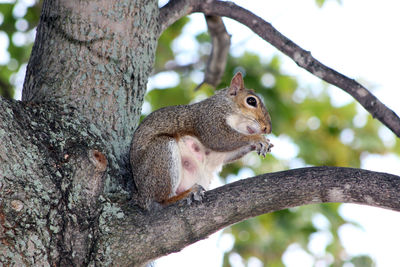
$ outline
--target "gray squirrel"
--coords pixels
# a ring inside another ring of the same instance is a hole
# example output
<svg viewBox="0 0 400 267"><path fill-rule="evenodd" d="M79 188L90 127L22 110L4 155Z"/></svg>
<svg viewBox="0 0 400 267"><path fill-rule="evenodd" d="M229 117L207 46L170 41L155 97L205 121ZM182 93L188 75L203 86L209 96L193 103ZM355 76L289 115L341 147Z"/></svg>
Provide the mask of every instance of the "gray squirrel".
<svg viewBox="0 0 400 267"><path fill-rule="evenodd" d="M273 146L264 135L271 132L271 119L261 99L251 90L245 88L242 75L239 71L234 76L229 87L216 92L215 95L200 102L188 105L170 106L154 111L144 119L135 132L131 145L130 158L134 182L137 189L137 203L142 208L148 210L158 203L164 205L175 202L181 199L188 197L200 200L204 190L208 188L213 174L221 169L223 165L237 160L254 150L260 155L265 156Z"/></svg>

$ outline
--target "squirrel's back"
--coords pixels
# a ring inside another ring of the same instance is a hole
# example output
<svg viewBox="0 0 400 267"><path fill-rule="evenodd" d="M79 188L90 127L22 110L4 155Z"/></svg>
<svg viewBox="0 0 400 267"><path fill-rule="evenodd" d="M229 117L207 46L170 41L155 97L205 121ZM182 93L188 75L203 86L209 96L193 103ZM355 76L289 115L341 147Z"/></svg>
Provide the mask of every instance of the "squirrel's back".
<svg viewBox="0 0 400 267"><path fill-rule="evenodd" d="M140 124L134 134L132 145L136 149L143 149L146 145L146 140L150 140L155 136L165 135L178 139L182 136L189 135L196 135L201 127L201 122L208 120L212 121L209 123L225 120L225 115L232 112L232 101L225 97L227 89L223 89L216 92L216 94L202 101L187 105L170 106L158 109L147 116Z"/></svg>

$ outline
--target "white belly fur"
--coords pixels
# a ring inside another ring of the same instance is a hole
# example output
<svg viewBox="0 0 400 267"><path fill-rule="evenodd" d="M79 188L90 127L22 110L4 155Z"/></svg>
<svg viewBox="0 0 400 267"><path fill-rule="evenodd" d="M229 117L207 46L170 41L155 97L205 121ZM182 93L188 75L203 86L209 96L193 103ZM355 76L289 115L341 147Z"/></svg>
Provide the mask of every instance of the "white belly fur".
<svg viewBox="0 0 400 267"><path fill-rule="evenodd" d="M179 139L178 144L181 162L180 169L180 182L175 193L178 194L190 188L194 185L197 184L201 185L204 189L208 189L211 181L214 175L221 170L222 167L229 152L218 152L212 151L203 146L197 138L192 136L185 136Z"/></svg>

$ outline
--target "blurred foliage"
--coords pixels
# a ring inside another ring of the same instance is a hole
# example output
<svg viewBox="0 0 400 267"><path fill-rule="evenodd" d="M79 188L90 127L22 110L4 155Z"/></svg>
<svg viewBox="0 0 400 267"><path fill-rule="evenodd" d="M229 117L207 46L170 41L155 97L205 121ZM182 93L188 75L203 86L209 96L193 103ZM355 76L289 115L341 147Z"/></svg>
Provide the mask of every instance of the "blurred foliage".
<svg viewBox="0 0 400 267"><path fill-rule="evenodd" d="M333 106L327 89L328 85L322 82L319 88L305 85L300 86L295 78L282 72L280 58L274 55L268 60L263 59L258 55L247 52L237 58L230 55L225 73L219 88L227 87L234 73L239 70L245 74L245 84L247 88L253 88L262 97L272 117L273 135L289 140L299 149L295 160L287 160L276 158L269 154L264 160L255 155L248 155L243 160L225 167L220 175L225 180L231 173L238 174L243 166L250 167L257 174L291 168L293 163L296 167L316 165L359 167L363 153L385 154L391 152L399 152L400 142L396 139L394 147L387 147L378 136L378 131L382 126L354 102L338 107ZM225 233L235 236L235 242L231 250L225 253L223 266L230 266L230 255L240 255L245 266L254 256L266 266L283 266L282 256L290 245L296 244L313 258L315 262L324 262L326 266L343 266L346 262L358 266L373 266L373 260L367 255L351 256L347 254L338 235L339 227L349 223L339 215L340 204L335 203L293 208L259 216L237 224L225 230ZM198 91L193 90L201 80L198 68L204 68L210 48L210 38L206 32L194 36L198 45L192 46L194 51L197 46L196 60L191 63L178 64L186 47L179 46L179 35L177 40L176 32L184 32L185 19L173 25L161 37L163 41L159 43L158 51L169 51L168 58L163 55L156 57L155 81L163 71L172 71L179 77L177 84L171 87L151 87L145 99L153 110L169 105L192 103L210 95L210 87L204 86ZM310 249L310 244L316 235L323 235L329 239L322 255ZM326 228L322 228L314 222L317 217L327 221ZM172 49L163 47L164 43L174 44ZM316 1L322 4L326 1Z"/></svg>
<svg viewBox="0 0 400 267"><path fill-rule="evenodd" d="M28 62L35 34L35 28L39 20L41 5L39 1L18 0L13 3L0 3L0 35L3 35L4 40L8 39L7 55L0 56L3 58L9 57L8 62L5 62L5 65L0 65L0 95L4 97L10 98L14 97L15 89L15 83L16 75L22 66Z"/></svg>
<svg viewBox="0 0 400 267"><path fill-rule="evenodd" d="M360 167L360 160L365 153L385 154L390 152L400 154L400 141L396 138L393 146L386 146L377 135L382 126L363 111L354 102L338 107L333 106L325 85L322 81L319 88L299 84L295 78L282 72L280 58L274 55L267 61L254 53L246 52L237 58L230 55L225 73L219 88L227 87L234 73L239 70L245 74L245 86L254 89L262 97L272 117L273 136L290 141L299 150L294 159L282 159L269 155L264 159L252 154L246 156L243 160L225 167L220 175L224 180L231 174L238 174L243 166L250 167L255 174L313 165ZM235 236L235 242L230 251L226 252L224 259L224 266L230 266L230 255L239 254L246 266L250 258L255 257L262 261L265 266L283 266L282 257L289 246L296 244L318 262L322 262L330 266L341 266L345 263L350 263L356 266L374 266L371 258L365 255L349 256L344 249L338 235L338 230L343 224L352 223L343 219L338 212L340 204L324 204L288 209L250 219L226 229L225 233ZM212 95L214 89L204 84L199 91L193 91L202 78L199 70L204 69L211 46L207 32L197 34L194 39L196 45L188 47L179 41L190 18L183 18L166 30L159 40L154 68L154 80L165 72L172 72L177 78L177 83L169 87L161 86L152 86L145 98L146 113L164 106L191 103ZM37 23L39 17L40 3L19 0L11 4L0 4L0 34L5 34L10 42L7 49L10 59L5 65L0 65L0 95L14 97L13 78L22 66L27 62L33 42L27 37L24 44L13 42L15 34L29 35ZM318 234L327 236L329 240L321 255L310 249L311 240ZM194 56L192 62L182 62L182 56L188 48ZM319 7L329 0L315 0ZM321 219L327 222L322 226L315 222ZM275 145L274 150L281 149Z"/></svg>
<svg viewBox="0 0 400 267"><path fill-rule="evenodd" d="M329 0L315 0L315 4L316 3L318 7L321 7L329 1ZM330 0L331 1L335 1L341 4L342 2L342 0Z"/></svg>
<svg viewBox="0 0 400 267"><path fill-rule="evenodd" d="M188 17L184 17L176 22L169 28L169 32L168 35L163 35L159 38L158 42L157 53L157 58L160 59L156 61L155 64L154 68L157 69L163 68L166 62L174 59L174 54L171 47L174 40L176 38L181 35L182 31L182 30L185 25L189 20L189 18Z"/></svg>

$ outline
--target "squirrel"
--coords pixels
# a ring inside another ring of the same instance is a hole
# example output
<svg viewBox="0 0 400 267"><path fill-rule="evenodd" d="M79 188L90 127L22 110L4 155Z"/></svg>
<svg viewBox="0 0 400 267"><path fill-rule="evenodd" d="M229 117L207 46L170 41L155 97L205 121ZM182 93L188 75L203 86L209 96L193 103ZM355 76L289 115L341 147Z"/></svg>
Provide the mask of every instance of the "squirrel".
<svg viewBox="0 0 400 267"><path fill-rule="evenodd" d="M253 150L257 151L259 155L265 156L273 146L264 135L271 132L271 119L261 99L251 90L245 88L242 74L238 71L232 79L229 87L218 91L211 97L197 103L186 105L170 106L154 111L145 118L134 133L130 153L130 160L134 183L137 189L137 204L145 210L149 210L156 204L166 205L185 198L196 200L201 200L204 192L208 188L214 173L220 170L223 165L237 160Z"/></svg>

